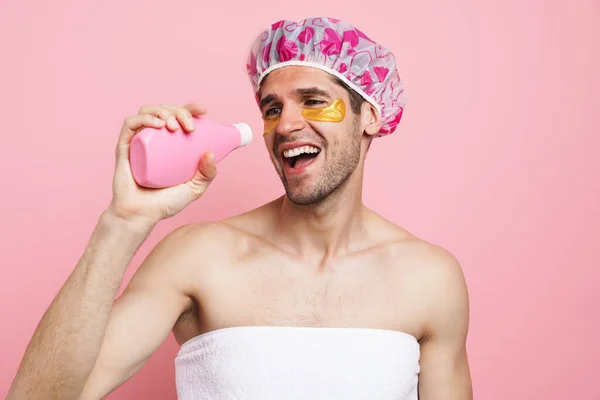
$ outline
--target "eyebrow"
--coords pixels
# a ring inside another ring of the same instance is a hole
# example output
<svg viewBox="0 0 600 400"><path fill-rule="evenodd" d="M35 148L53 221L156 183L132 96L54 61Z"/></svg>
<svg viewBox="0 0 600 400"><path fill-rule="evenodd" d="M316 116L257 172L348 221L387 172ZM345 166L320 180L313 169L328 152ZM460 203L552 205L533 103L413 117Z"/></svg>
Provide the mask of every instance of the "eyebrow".
<svg viewBox="0 0 600 400"><path fill-rule="evenodd" d="M316 87L311 87L307 88L299 88L294 91L297 95L318 95L331 98L331 96L329 92L323 89Z"/></svg>
<svg viewBox="0 0 600 400"><path fill-rule="evenodd" d="M277 96L273 95L274 94L270 94L261 99L260 101L260 105L259 103L260 110L263 110L265 106L274 101L277 99Z"/></svg>
<svg viewBox="0 0 600 400"><path fill-rule="evenodd" d="M297 96L317 95L329 98L330 99L332 98L331 94L327 91L323 89L316 87L309 87L305 88L298 88L293 91ZM261 110L270 103L278 99L277 95L269 94L260 100L259 106Z"/></svg>

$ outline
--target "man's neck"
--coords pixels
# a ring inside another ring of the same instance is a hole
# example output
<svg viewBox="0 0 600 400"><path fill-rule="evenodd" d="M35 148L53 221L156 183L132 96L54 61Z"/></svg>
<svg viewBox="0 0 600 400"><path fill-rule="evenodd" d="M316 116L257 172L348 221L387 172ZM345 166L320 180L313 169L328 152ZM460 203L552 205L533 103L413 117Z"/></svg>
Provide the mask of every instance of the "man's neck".
<svg viewBox="0 0 600 400"><path fill-rule="evenodd" d="M274 234L278 242L289 252L308 262L324 267L328 265L334 257L352 251L352 244L358 241L365 236L365 223L368 213L362 202L362 189L359 185L348 182L318 204L307 206L296 205L290 201L288 197L284 196L276 202L277 208Z"/></svg>

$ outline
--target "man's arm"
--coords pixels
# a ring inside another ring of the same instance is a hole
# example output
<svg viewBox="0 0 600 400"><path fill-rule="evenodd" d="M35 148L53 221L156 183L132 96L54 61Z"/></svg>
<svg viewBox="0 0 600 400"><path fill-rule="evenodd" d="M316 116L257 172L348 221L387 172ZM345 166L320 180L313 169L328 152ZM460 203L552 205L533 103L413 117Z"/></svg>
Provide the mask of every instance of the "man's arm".
<svg viewBox="0 0 600 400"><path fill-rule="evenodd" d="M42 318L30 342L8 395L9 399L74 398L78 396L84 383L93 367L103 342L105 329L115 296L125 271L133 255L152 229L152 226L134 225L126 222L108 210L101 215L86 249L77 265Z"/></svg>
<svg viewBox="0 0 600 400"><path fill-rule="evenodd" d="M427 335L421 346L421 371L419 377L419 400L472 400L472 386L466 348L466 342L469 320L469 303L466 283L460 265L451 255L440 249L436 249L434 259L429 263L426 274L428 299L427 316Z"/></svg>
<svg viewBox="0 0 600 400"><path fill-rule="evenodd" d="M116 275L113 282L91 281L82 286L80 280L72 278L73 284L65 283L65 293L59 295L44 317L28 349L8 399L68 398L91 399L103 398L133 376L166 339L181 314L193 304L188 295L190 281L186 272L188 265L197 262L197 258L189 256L184 249L193 250L188 240L193 237L194 225L185 225L168 234L150 253L136 272L122 294L113 304L115 286L119 285L120 279ZM104 254L110 254L111 258L126 251L123 242L127 243L130 236L121 236L118 225L106 229L113 230L114 239L122 239L109 248L112 241L102 237L102 231L95 232L101 245L96 249L91 246L81 261L90 268L106 268ZM91 307L64 307L60 304L69 301L89 303ZM127 262L124 256L122 268L125 269ZM114 260L110 259L111 268L114 272ZM95 258L89 254L99 254ZM51 339L43 337L52 335Z"/></svg>
<svg viewBox="0 0 600 400"><path fill-rule="evenodd" d="M113 183L113 197L109 207L102 215L79 262L51 304L34 333L9 392L7 400L31 400L52 398L67 399L79 398L84 389L87 396L101 396L136 370L164 338L187 301L184 296L177 295L177 286L172 287L163 268L153 268L157 264L166 264L163 252L158 249L143 271L140 275L117 303L114 299L127 267L136 251L159 221L174 216L203 194L217 174L214 155L208 151L201 157L196 174L187 182L168 188L152 190L138 186L133 177L129 160L130 143L135 134L145 127L178 129L180 125L190 132L194 129L192 116L204 115L207 110L196 104L189 104L183 107L167 105L142 107L137 115L125 119L115 151L116 161ZM165 278L159 285L157 276Z"/></svg>
<svg viewBox="0 0 600 400"><path fill-rule="evenodd" d="M104 397L116 389L134 375L160 346L168 336L181 314L192 306L193 301L189 296L192 282L188 272L199 263L193 242L199 230L192 225L185 225L170 233L157 245L143 262L119 298L115 301L106 330L104 341L97 360L81 393L80 399L98 399Z"/></svg>

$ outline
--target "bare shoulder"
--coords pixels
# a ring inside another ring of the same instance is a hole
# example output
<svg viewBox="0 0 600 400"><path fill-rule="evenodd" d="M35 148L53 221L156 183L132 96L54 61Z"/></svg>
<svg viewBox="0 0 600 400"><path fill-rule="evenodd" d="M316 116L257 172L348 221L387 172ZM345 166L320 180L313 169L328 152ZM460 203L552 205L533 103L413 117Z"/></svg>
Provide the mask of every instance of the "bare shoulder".
<svg viewBox="0 0 600 400"><path fill-rule="evenodd" d="M462 268L457 258L446 249L418 237L407 230L379 216L375 227L381 236L378 240L386 245L388 256L394 265L408 273L417 275L422 280L430 285L451 284L460 284L464 279Z"/></svg>
<svg viewBox="0 0 600 400"><path fill-rule="evenodd" d="M420 278L419 281L433 289L437 289L444 287L447 289L453 288L460 289L464 282L464 277L462 268L459 262L455 256L447 250L440 246L414 236L411 236L396 243L395 250L399 256L399 260L403 260L402 265L408 267L411 273L416 275Z"/></svg>
<svg viewBox="0 0 600 400"><path fill-rule="evenodd" d="M221 222L208 222L206 223L192 223L183 225L175 229L166 235L156 246L152 251L151 254L161 255L182 261L189 257L196 258L199 251L207 251L214 247L215 243L226 243L223 240L227 234L227 231Z"/></svg>
<svg viewBox="0 0 600 400"><path fill-rule="evenodd" d="M168 234L156 247L153 251L163 253L171 257L177 257L179 264L184 265L191 263L195 269L199 267L199 260L207 264L218 262L223 265L224 258L235 258L251 250L253 239L261 233L261 224L269 218L268 204L241 214L219 221L186 224L177 228Z"/></svg>
<svg viewBox="0 0 600 400"><path fill-rule="evenodd" d="M448 250L416 236L402 228L389 223L395 239L390 241L387 254L398 281L398 286L410 292L410 295L419 306L420 314L424 316L423 329L425 339L433 335L447 334L465 337L469 318L469 301L466 281L462 267L457 258Z"/></svg>
<svg viewBox="0 0 600 400"><path fill-rule="evenodd" d="M180 293L188 293L194 289L191 285L191 279L206 265L214 261L218 255L228 253L219 250L231 243L230 235L226 226L219 222L210 222L208 223L189 223L176 228L164 236L151 250L134 275L129 285L129 290L150 287L156 287L175 290Z"/></svg>
<svg viewBox="0 0 600 400"><path fill-rule="evenodd" d="M234 259L239 257L250 250L253 236L251 227L259 225L263 218L267 205L221 221L194 223L189 223L176 228L163 237L150 253L137 272L136 280L143 281L142 277L150 279L162 279L169 275L168 282L178 281L189 284L201 273L212 266L230 265Z"/></svg>
<svg viewBox="0 0 600 400"><path fill-rule="evenodd" d="M227 223L224 221L217 221L213 222L192 223L181 226L175 229L165 236L152 251L163 253L183 266L189 264L193 265L195 268L199 266L199 260L210 263L215 257L220 256L232 255L231 251L240 248L242 238L240 234Z"/></svg>
<svg viewBox="0 0 600 400"><path fill-rule="evenodd" d="M464 341L468 330L469 310L469 303L468 292L465 277L459 261L448 250L420 239L416 239L406 246L411 264L409 275L412 277L411 281L419 289L421 303L425 318L423 322L424 339L428 340L434 337L447 337L453 340Z"/></svg>

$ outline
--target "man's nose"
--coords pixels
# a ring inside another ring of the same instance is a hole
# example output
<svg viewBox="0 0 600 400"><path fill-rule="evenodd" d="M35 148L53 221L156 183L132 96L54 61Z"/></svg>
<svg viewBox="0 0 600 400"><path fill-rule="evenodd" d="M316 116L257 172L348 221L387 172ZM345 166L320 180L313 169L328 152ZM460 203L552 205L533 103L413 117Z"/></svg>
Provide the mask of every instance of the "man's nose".
<svg viewBox="0 0 600 400"><path fill-rule="evenodd" d="M302 114L302 108L295 106L288 106L283 108L281 112L279 117L279 121L277 127L277 133L284 135L288 135L296 131L301 131L305 126L306 122Z"/></svg>

